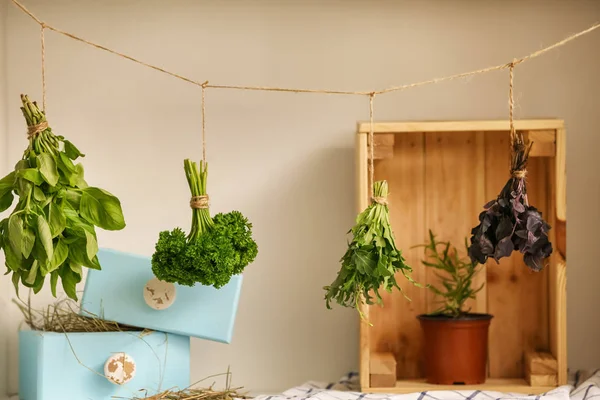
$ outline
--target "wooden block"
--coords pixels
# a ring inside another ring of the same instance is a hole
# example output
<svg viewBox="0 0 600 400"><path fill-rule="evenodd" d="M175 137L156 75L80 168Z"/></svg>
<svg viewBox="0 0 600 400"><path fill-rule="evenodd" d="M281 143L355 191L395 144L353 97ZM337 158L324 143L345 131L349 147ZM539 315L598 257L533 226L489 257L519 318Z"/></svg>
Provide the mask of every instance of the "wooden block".
<svg viewBox="0 0 600 400"><path fill-rule="evenodd" d="M534 143L533 144L530 154L530 157L554 157L556 154L556 130L535 130L524 132L525 138Z"/></svg>
<svg viewBox="0 0 600 400"><path fill-rule="evenodd" d="M556 375L558 370L558 364L556 358L549 353L545 352L538 352L530 351L525 353L525 366L531 375Z"/></svg>
<svg viewBox="0 0 600 400"><path fill-rule="evenodd" d="M526 374L526 380L530 386L543 387L557 387L558 383L557 375L533 375L528 372Z"/></svg>
<svg viewBox="0 0 600 400"><path fill-rule="evenodd" d="M396 380L396 361L392 353L375 353L371 355L370 364L370 387L391 387L395 386Z"/></svg>

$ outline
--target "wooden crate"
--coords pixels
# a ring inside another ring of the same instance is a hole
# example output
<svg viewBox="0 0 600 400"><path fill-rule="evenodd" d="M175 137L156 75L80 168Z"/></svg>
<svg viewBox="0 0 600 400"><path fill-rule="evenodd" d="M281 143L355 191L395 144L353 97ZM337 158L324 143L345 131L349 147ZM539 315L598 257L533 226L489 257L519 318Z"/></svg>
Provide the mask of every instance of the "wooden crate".
<svg viewBox="0 0 600 400"><path fill-rule="evenodd" d="M565 132L563 120L520 120L515 123L517 129L534 141L528 168L528 191L530 203L538 208L552 227L550 232L554 250L548 267L538 273L531 272L524 264L519 252L497 264L493 260L483 266L476 279L487 284L471 305L473 312L486 312L493 315L489 336L488 380L482 386L450 386L451 389L481 389L536 394L550 390L553 385L547 384L540 386L540 382L554 382L558 385L567 383L566 320L566 252L565 248L566 202ZM457 248L462 249L465 238L469 238L471 229L478 224L478 216L486 202L496 197L509 177L509 121L454 121L450 122L405 122L375 123L375 180L387 179L390 188L389 203L391 218L398 245L414 270L413 277L420 282L434 282L435 275L420 264L424 250L410 248L425 241L429 228L443 240L450 240ZM384 295L384 307L370 306L362 309L373 326L360 322L360 377L362 392L402 393L449 388L424 383L422 351L423 341L421 329L416 315L434 310L433 297L428 290L412 287L402 276L398 281L413 301L408 303L399 292ZM358 211L362 211L369 202L368 183L369 123L358 123L356 151ZM535 351L541 352L556 360L557 370L555 380L529 376L524 354ZM389 387L373 387L390 379L371 379L371 371L384 353L392 353L396 362L396 385Z"/></svg>

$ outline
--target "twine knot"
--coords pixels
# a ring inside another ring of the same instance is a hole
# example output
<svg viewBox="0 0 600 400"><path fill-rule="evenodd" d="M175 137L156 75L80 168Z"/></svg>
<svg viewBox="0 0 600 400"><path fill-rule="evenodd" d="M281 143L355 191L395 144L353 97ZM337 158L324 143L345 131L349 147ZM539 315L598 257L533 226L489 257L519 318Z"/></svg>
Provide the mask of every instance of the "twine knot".
<svg viewBox="0 0 600 400"><path fill-rule="evenodd" d="M45 121L39 124L30 126L28 126L28 139L31 139L35 137L46 129L48 128L48 123Z"/></svg>
<svg viewBox="0 0 600 400"><path fill-rule="evenodd" d="M523 179L526 177L527 173L527 171L525 170L515 170L517 171L513 171L512 174L513 177L519 179Z"/></svg>
<svg viewBox="0 0 600 400"><path fill-rule="evenodd" d="M190 201L190 207L193 209L208 209L209 207L209 199L208 195L202 195L200 196L193 196Z"/></svg>
<svg viewBox="0 0 600 400"><path fill-rule="evenodd" d="M373 203L379 204L382 205L388 205L388 202L386 197L374 196L371 199Z"/></svg>

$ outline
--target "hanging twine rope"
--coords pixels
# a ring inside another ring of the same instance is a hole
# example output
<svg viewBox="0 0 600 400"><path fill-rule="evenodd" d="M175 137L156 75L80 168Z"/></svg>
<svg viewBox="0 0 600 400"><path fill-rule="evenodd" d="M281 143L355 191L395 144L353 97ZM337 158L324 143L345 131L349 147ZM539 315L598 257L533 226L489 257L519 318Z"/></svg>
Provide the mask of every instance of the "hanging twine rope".
<svg viewBox="0 0 600 400"><path fill-rule="evenodd" d="M510 137L511 161L511 175L515 178L520 179L524 179L527 174L526 166L529 152L533 143L525 143L522 133L516 131L514 124L514 70L516 65L523 61L516 60L509 64L509 115Z"/></svg>
<svg viewBox="0 0 600 400"><path fill-rule="evenodd" d="M382 94L409 89L425 85L438 83L509 68L519 63L524 62L542 55L567 43L600 28L600 22L587 29L572 35L552 45L532 53L513 62L476 70L453 75L389 88L377 91L346 91L319 89L312 89L256 86L218 85L209 85L202 82L169 71L162 68L139 60L133 57L87 40L70 33L46 24L37 17L17 0L11 0L17 7L44 28L65 36L93 47L102 50L181 80L205 88L280 92L303 93L329 94L344 95L371 96L377 94Z"/></svg>
<svg viewBox="0 0 600 400"><path fill-rule="evenodd" d="M41 63L42 85L42 110L45 115L46 113L46 91L45 56L45 30L46 26L43 22L40 24L41 28L41 34L40 32L41 40Z"/></svg>
<svg viewBox="0 0 600 400"><path fill-rule="evenodd" d="M205 123L206 117L205 98L206 86L209 82L207 81L203 83L202 88L201 108L202 128L202 154L203 160L206 164L206 127Z"/></svg>

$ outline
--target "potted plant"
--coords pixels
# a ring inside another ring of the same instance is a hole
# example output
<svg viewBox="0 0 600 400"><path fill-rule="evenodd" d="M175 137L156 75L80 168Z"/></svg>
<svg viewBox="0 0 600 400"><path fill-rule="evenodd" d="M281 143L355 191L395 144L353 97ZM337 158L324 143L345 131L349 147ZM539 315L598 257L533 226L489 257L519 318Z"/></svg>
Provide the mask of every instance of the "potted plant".
<svg viewBox="0 0 600 400"><path fill-rule="evenodd" d="M467 257L462 258L455 247L449 242L437 241L435 235L429 230L429 243L415 247L424 247L425 259L421 262L427 267L433 269L440 280L441 286L428 285L439 300L440 307L434 312L417 316L424 333L425 347L424 351L426 379L428 383L439 384L480 384L485 382L488 344L488 329L493 315L472 313L466 307L467 300L475 298L476 293L482 289L483 285L473 289L472 280L477 271L477 264Z"/></svg>

